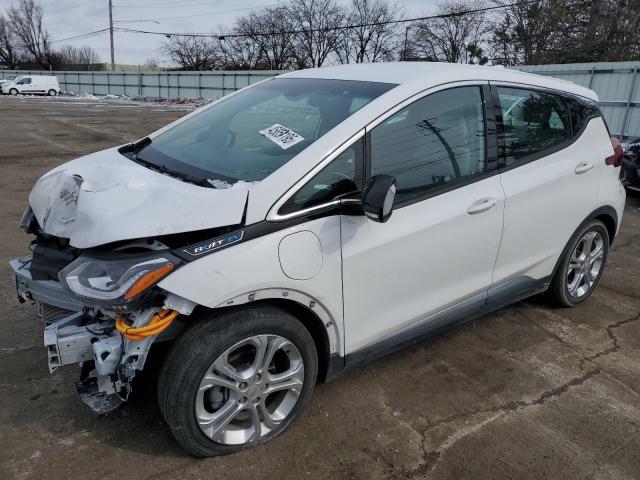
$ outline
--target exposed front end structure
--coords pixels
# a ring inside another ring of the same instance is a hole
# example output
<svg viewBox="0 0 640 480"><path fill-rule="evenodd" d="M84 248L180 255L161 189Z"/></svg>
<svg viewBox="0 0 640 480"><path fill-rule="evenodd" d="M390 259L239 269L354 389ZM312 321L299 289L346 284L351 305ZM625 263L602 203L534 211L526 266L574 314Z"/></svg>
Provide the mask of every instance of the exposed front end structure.
<svg viewBox="0 0 640 480"><path fill-rule="evenodd" d="M60 283L53 280L34 280L29 269L32 259L27 257L11 261L19 299L32 301L68 310L68 315L48 325L44 328L44 343L47 353L49 371L52 373L60 367L78 364L81 368L81 377L76 386L79 397L92 411L100 415L108 414L128 399L132 388L131 383L137 372L142 370L152 344L156 341L165 341L173 338L183 329L182 322L173 322L180 313L189 315L196 305L169 293L160 305L124 313L83 306L63 289Z"/></svg>

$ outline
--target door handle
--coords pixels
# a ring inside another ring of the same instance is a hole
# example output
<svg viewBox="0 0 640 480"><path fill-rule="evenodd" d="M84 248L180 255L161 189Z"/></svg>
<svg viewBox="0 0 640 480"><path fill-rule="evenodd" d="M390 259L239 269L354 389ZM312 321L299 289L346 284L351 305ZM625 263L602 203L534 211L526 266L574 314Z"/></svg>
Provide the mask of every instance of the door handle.
<svg viewBox="0 0 640 480"><path fill-rule="evenodd" d="M472 215L484 212L494 207L497 203L497 199L493 198L484 198L475 202L470 205L467 211L468 214Z"/></svg>
<svg viewBox="0 0 640 480"><path fill-rule="evenodd" d="M582 174L587 172L593 168L594 166L593 164L586 162L581 162L576 166L575 171L576 174Z"/></svg>

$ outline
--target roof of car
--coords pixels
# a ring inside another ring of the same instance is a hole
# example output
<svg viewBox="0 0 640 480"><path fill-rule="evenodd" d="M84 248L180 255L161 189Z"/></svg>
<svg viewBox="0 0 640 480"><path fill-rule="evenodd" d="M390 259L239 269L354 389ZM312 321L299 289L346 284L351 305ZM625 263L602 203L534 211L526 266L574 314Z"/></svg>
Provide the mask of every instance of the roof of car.
<svg viewBox="0 0 640 480"><path fill-rule="evenodd" d="M500 81L523 84L564 91L592 99L598 101L597 94L591 90L568 81L519 71L498 66L484 66L436 62L379 62L377 63L349 64L309 69L292 72L283 75L290 78L309 78L365 81L391 83L424 89L447 82L469 80L479 80Z"/></svg>

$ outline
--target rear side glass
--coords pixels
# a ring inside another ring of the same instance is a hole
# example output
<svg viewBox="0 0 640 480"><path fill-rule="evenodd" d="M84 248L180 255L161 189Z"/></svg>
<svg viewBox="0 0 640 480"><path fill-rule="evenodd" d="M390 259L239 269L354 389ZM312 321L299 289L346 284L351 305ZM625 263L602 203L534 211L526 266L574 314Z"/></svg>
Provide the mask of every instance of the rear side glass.
<svg viewBox="0 0 640 480"><path fill-rule="evenodd" d="M537 158L552 150L570 139L572 135L568 108L562 98L556 95L523 89L498 87L498 93L504 130L504 154L507 166Z"/></svg>
<svg viewBox="0 0 640 480"><path fill-rule="evenodd" d="M572 134L575 138L584 130L590 119L601 116L601 113L597 104L597 103L584 99L580 99L572 97L567 97L565 100L569 107L571 118L572 130Z"/></svg>

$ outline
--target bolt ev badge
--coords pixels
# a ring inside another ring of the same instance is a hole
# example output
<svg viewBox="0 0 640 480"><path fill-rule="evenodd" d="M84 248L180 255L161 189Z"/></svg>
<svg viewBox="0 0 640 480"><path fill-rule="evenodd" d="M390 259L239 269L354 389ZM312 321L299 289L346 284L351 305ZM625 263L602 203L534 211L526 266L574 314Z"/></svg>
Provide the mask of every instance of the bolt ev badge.
<svg viewBox="0 0 640 480"><path fill-rule="evenodd" d="M190 246L182 251L191 256L199 256L230 245L238 242L242 240L244 235L244 230L242 231L236 232L225 235L194 246Z"/></svg>

